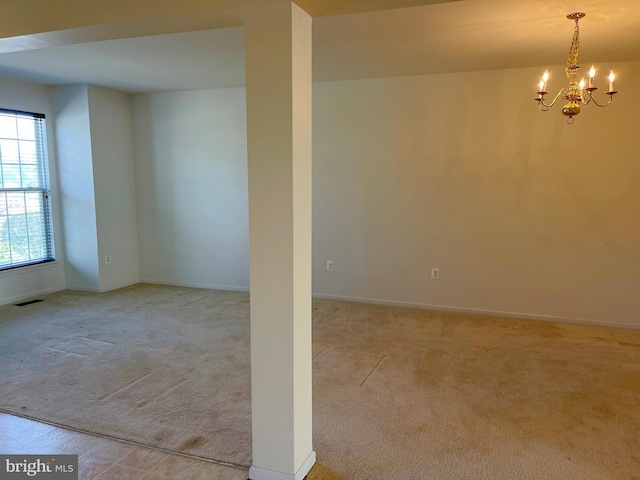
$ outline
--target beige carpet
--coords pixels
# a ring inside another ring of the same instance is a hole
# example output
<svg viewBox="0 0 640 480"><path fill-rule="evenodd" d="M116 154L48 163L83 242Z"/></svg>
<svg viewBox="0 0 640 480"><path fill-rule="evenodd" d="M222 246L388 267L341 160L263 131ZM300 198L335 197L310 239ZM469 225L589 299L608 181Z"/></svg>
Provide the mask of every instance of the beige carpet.
<svg viewBox="0 0 640 480"><path fill-rule="evenodd" d="M143 286L100 295L66 292L46 296L44 302L23 307L7 306L0 308L0 363L2 370L0 385L0 409L152 446L245 466L250 463L250 380L248 324L249 301L248 294Z"/></svg>
<svg viewBox="0 0 640 480"><path fill-rule="evenodd" d="M310 479L545 479L640 479L640 332L324 301L314 301L314 445L320 462ZM44 302L24 307L0 306L0 410L181 452L245 466L250 464L249 330L247 294L144 285L101 295L63 292L46 296Z"/></svg>

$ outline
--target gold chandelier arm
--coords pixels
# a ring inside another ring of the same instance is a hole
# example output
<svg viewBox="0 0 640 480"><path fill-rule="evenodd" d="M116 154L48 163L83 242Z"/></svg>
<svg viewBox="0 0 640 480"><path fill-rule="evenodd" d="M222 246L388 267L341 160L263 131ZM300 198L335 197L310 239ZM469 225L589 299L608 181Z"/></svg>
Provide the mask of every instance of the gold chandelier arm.
<svg viewBox="0 0 640 480"><path fill-rule="evenodd" d="M568 90L564 87L555 97L551 103L549 104L545 104L544 99L544 97L537 99L539 104L539 108L543 111L547 111L551 109L560 97L567 94Z"/></svg>
<svg viewBox="0 0 640 480"><path fill-rule="evenodd" d="M608 102L604 104L601 104L593 97L591 92L587 92L589 93L589 101L584 103L586 104L590 103L592 101L597 106L603 108L608 106L612 103L613 95L618 92L609 92L606 94L610 97Z"/></svg>

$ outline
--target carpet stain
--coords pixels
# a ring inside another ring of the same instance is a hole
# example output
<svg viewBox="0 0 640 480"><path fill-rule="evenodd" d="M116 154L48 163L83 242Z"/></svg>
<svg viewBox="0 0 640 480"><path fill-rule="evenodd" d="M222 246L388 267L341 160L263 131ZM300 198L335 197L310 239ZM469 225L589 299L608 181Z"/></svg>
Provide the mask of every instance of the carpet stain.
<svg viewBox="0 0 640 480"><path fill-rule="evenodd" d="M203 444L204 440L202 436L196 436L190 438L181 444L179 448L181 450L187 451L195 448Z"/></svg>
<svg viewBox="0 0 640 480"><path fill-rule="evenodd" d="M331 470L327 467L319 463L316 463L305 478L307 480L347 480L345 477Z"/></svg>

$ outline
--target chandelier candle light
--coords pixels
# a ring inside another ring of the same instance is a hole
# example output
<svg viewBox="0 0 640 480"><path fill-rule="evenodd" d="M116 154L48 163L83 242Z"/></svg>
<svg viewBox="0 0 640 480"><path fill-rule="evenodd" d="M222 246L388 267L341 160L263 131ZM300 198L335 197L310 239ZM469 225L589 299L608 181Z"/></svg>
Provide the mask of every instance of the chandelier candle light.
<svg viewBox="0 0 640 480"><path fill-rule="evenodd" d="M593 92L598 89L595 86L595 68L592 66L589 72L589 76L588 87L583 77L579 83L577 80L577 73L580 68L578 64L579 44L579 27L578 23L581 18L586 17L584 13L578 12L567 15L567 18L575 21L575 26L574 33L568 57L565 71L569 80L569 87L561 90L549 105L545 103L545 95L547 95L547 85L549 77L548 69L543 75L542 79L539 84L538 98L535 99L538 103L539 108L543 111L547 111L551 109L559 98L568 101L562 108L562 114L568 117L567 122L571 125L574 121L574 116L579 114L581 109L580 104L587 105L592 102L599 107L605 107L611 104L614 95L619 92L614 91L614 84L615 76L612 70L609 76L609 86L608 91L604 93L609 96L609 101L604 104L600 104L593 96Z"/></svg>

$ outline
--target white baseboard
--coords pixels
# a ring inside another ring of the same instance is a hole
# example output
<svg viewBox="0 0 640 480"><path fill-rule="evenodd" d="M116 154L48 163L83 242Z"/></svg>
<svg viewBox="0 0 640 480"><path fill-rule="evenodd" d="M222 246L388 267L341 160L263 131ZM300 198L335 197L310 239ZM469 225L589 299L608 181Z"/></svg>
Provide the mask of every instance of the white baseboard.
<svg viewBox="0 0 640 480"><path fill-rule="evenodd" d="M313 293L313 298L354 302L369 304L386 305L441 311L516 318L543 321L615 328L640 329L640 324L634 323L613 322L604 320L579 318L527 313L452 306L399 301L361 297L344 296L319 293ZM141 283L157 284L164 285L229 291L250 292L248 287L182 282L175 282L153 279L140 279Z"/></svg>
<svg viewBox="0 0 640 480"><path fill-rule="evenodd" d="M93 293L100 293L100 289L99 288L91 287L68 285L67 285L65 289L67 290L84 292Z"/></svg>
<svg viewBox="0 0 640 480"><path fill-rule="evenodd" d="M640 324L615 322L604 321L604 320L554 316L548 315L523 313L473 308L405 302L381 299L376 299L322 294L314 293L313 298L363 303L368 304L398 306L403 307L450 312L455 312L495 316L554 322L615 328L640 329Z"/></svg>
<svg viewBox="0 0 640 480"><path fill-rule="evenodd" d="M313 450L299 469L295 474L290 474L279 472L261 467L255 466L251 466L249 473L249 480L303 480L316 462L316 454Z"/></svg>
<svg viewBox="0 0 640 480"><path fill-rule="evenodd" d="M0 305L10 304L13 303L18 302L42 295L64 290L64 287L53 287L49 288L40 290L3 299L0 301Z"/></svg>
<svg viewBox="0 0 640 480"><path fill-rule="evenodd" d="M237 286L221 285L202 283L183 282L175 281L170 281L146 278L140 280L140 283L156 284L161 285L175 286L206 289L229 291L250 292L248 287Z"/></svg>
<svg viewBox="0 0 640 480"><path fill-rule="evenodd" d="M139 279L134 281L132 282L126 282L118 284L112 284L104 286L100 288L100 293L104 293L135 285L140 283Z"/></svg>

